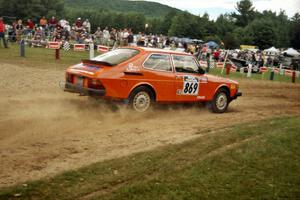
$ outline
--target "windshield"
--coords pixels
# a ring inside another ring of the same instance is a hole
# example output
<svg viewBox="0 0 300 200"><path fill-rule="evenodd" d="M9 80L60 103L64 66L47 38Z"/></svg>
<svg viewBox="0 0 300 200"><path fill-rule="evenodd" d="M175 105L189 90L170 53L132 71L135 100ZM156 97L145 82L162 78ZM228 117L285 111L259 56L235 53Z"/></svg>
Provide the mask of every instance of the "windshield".
<svg viewBox="0 0 300 200"><path fill-rule="evenodd" d="M139 53L139 51L134 49L118 49L111 51L98 56L92 59L94 61L98 61L107 63L113 66L113 65L117 65L127 60L128 60L133 57Z"/></svg>

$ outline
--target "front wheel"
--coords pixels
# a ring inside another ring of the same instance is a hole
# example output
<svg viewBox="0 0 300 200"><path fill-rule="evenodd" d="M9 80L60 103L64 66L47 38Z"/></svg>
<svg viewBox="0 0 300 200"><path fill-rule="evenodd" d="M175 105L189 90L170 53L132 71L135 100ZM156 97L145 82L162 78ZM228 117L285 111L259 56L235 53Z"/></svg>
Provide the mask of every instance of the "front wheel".
<svg viewBox="0 0 300 200"><path fill-rule="evenodd" d="M153 101L153 95L152 91L148 88L143 86L136 88L131 94L129 98L129 102L131 106L135 111L140 112L144 112L150 108Z"/></svg>
<svg viewBox="0 0 300 200"><path fill-rule="evenodd" d="M229 102L229 96L228 92L224 89L219 89L216 93L211 103L211 111L215 113L224 113L227 109Z"/></svg>

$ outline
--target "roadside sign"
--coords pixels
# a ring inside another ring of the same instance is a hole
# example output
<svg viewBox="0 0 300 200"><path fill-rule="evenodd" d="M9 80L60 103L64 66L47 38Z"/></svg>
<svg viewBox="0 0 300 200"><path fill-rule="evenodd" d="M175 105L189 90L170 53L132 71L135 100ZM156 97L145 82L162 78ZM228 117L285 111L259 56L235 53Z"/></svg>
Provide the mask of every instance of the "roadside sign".
<svg viewBox="0 0 300 200"><path fill-rule="evenodd" d="M85 51L85 49L86 45L84 44L74 44L74 51Z"/></svg>
<svg viewBox="0 0 300 200"><path fill-rule="evenodd" d="M108 52L109 51L109 47L101 45L97 45L97 51L100 52Z"/></svg>
<svg viewBox="0 0 300 200"><path fill-rule="evenodd" d="M279 74L280 73L280 69L278 68L273 68L274 73Z"/></svg>
<svg viewBox="0 0 300 200"><path fill-rule="evenodd" d="M289 76L292 77L293 75L293 70L285 70L285 74L284 72L285 76Z"/></svg>
<svg viewBox="0 0 300 200"><path fill-rule="evenodd" d="M60 49L60 42L48 42L48 48L51 49Z"/></svg>
<svg viewBox="0 0 300 200"><path fill-rule="evenodd" d="M260 70L261 73L264 73L268 71L268 67L261 67Z"/></svg>
<svg viewBox="0 0 300 200"><path fill-rule="evenodd" d="M237 69L236 65L232 64L230 70L232 72L236 72L237 70Z"/></svg>
<svg viewBox="0 0 300 200"><path fill-rule="evenodd" d="M223 62L217 62L217 68L223 68L224 64Z"/></svg>

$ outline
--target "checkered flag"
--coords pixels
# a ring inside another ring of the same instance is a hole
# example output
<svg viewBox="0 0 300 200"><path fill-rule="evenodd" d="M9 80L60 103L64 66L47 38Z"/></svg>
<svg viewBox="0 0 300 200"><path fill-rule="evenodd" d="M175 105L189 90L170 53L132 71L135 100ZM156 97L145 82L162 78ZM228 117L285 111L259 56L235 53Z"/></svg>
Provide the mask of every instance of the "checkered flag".
<svg viewBox="0 0 300 200"><path fill-rule="evenodd" d="M63 46L63 48L65 51L69 51L70 50L70 46L69 42L66 41Z"/></svg>

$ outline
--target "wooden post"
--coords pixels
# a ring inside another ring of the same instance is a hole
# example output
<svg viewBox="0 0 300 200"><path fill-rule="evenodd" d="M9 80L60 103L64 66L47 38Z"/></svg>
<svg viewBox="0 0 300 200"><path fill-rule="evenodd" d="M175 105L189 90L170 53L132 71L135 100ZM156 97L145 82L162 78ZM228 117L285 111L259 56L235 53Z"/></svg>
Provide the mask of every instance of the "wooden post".
<svg viewBox="0 0 300 200"><path fill-rule="evenodd" d="M228 56L228 51L227 49L226 53L223 66L221 73L222 74L223 74L224 68L225 68Z"/></svg>
<svg viewBox="0 0 300 200"><path fill-rule="evenodd" d="M23 38L20 43L20 55L21 57L25 57L25 42Z"/></svg>
<svg viewBox="0 0 300 200"><path fill-rule="evenodd" d="M293 70L292 75L292 83L295 83L296 81L296 72L297 71Z"/></svg>
<svg viewBox="0 0 300 200"><path fill-rule="evenodd" d="M60 49L55 49L55 59L58 60L60 59Z"/></svg>
<svg viewBox="0 0 300 200"><path fill-rule="evenodd" d="M90 60L94 58L94 44L93 43L89 43L89 56Z"/></svg>

